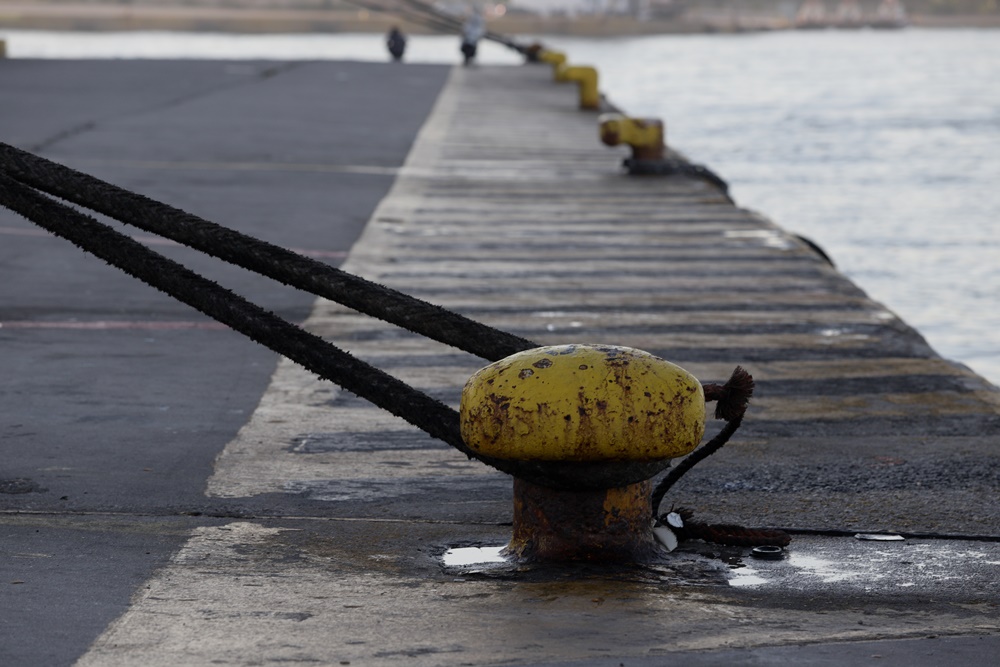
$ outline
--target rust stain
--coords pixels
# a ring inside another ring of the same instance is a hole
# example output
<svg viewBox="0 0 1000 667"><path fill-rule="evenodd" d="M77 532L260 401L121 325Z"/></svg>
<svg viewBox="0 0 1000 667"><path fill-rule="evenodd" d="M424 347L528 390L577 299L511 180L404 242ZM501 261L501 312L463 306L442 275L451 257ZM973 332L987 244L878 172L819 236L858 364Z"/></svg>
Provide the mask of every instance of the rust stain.
<svg viewBox="0 0 1000 667"><path fill-rule="evenodd" d="M514 517L512 538L505 551L507 555L528 562L643 562L656 558L659 552L652 535L652 510L648 499L652 484L647 481L625 487L585 492L558 491L520 480L514 480Z"/></svg>

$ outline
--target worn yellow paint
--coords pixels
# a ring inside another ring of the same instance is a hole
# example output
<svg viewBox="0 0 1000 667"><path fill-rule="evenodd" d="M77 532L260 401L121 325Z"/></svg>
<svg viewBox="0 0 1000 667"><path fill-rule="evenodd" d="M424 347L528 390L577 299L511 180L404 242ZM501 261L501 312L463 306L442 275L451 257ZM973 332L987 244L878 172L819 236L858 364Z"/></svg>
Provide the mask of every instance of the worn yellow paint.
<svg viewBox="0 0 1000 667"><path fill-rule="evenodd" d="M705 400L701 383L687 371L654 355L631 348L606 345L561 345L533 349L507 357L476 372L464 387L460 409L462 436L469 447L484 454L507 459L561 461L650 461L683 456L698 446L705 429Z"/></svg>
<svg viewBox="0 0 1000 667"><path fill-rule="evenodd" d="M540 61L550 64L553 68L553 78L558 81L558 72L561 66L563 66L567 59L567 57L565 53L557 51L543 50L538 57Z"/></svg>
<svg viewBox="0 0 1000 667"><path fill-rule="evenodd" d="M665 145L663 123L657 119L635 118L616 113L606 113L599 117L599 131L602 142L612 146L624 144L634 147L645 148L653 148Z"/></svg>
<svg viewBox="0 0 1000 667"><path fill-rule="evenodd" d="M622 487L611 488L603 491L603 508L605 528L610 528L615 524L630 520L632 520L637 529L650 525L652 516L647 513L646 507L650 507L649 500L652 489L650 480Z"/></svg>
<svg viewBox="0 0 1000 667"><path fill-rule="evenodd" d="M598 109L600 105L600 95L598 85L598 71L592 66L573 66L561 65L556 68L556 77L558 81L577 82L579 89L579 105L581 109Z"/></svg>

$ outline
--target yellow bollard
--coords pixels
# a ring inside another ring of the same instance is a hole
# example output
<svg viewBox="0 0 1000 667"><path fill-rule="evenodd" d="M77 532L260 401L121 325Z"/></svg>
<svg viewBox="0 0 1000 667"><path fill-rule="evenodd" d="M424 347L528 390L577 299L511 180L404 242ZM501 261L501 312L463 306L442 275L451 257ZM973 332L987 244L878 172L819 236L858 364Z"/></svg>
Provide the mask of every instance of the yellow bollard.
<svg viewBox="0 0 1000 667"><path fill-rule="evenodd" d="M654 538L649 479L669 465L670 459L688 454L698 446L705 429L705 392L700 382L684 369L643 351L610 345L564 345L539 348L515 354L479 370L466 383L461 400L461 434L468 447L486 456L523 463L532 474L514 478L514 534L504 553L519 560L548 562L563 561L647 562L660 554Z"/></svg>
<svg viewBox="0 0 1000 667"><path fill-rule="evenodd" d="M567 60L565 53L556 51L542 50L538 55L538 60L545 63L552 65L553 69L553 78L558 81L558 70Z"/></svg>
<svg viewBox="0 0 1000 667"><path fill-rule="evenodd" d="M664 159L665 146L664 127L661 120L650 118L632 118L617 113L601 114L598 121L601 141L607 145L614 146L622 144L629 145L632 149L632 161L660 161Z"/></svg>
<svg viewBox="0 0 1000 667"><path fill-rule="evenodd" d="M5 40L0 39L0 59L5 58L6 56L6 44Z"/></svg>
<svg viewBox="0 0 1000 667"><path fill-rule="evenodd" d="M598 74L596 68L589 66L571 66L562 65L557 70L557 80L579 83L579 108L584 109L596 110L600 108L601 97L598 88Z"/></svg>

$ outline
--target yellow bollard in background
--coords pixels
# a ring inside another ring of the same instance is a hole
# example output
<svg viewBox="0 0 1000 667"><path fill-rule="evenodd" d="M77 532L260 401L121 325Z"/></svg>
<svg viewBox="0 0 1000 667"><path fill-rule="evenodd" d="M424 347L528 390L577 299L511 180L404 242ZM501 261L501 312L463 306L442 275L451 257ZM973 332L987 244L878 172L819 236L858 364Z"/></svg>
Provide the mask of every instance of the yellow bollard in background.
<svg viewBox="0 0 1000 667"><path fill-rule="evenodd" d="M623 144L631 146L633 152L632 159L643 161L664 160L665 144L665 135L663 121L653 118L636 118L628 117L618 113L601 114L598 121L599 125L600 139L605 145L614 146Z"/></svg>
<svg viewBox="0 0 1000 667"><path fill-rule="evenodd" d="M560 67L565 64L567 57L563 52L544 50L537 56L539 61L552 65L553 69L553 76L554 80L558 81L558 71Z"/></svg>
<svg viewBox="0 0 1000 667"><path fill-rule="evenodd" d="M577 83L579 87L579 105L580 109L596 110L600 108L601 97L598 87L598 71L592 66L569 66L563 65L557 68L557 80Z"/></svg>

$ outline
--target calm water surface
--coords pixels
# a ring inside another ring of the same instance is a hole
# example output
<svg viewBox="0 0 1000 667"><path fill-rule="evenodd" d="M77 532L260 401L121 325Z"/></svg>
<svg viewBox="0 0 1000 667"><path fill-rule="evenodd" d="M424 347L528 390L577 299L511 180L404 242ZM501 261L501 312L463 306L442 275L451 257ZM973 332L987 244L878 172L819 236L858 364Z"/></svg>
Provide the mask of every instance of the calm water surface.
<svg viewBox="0 0 1000 667"><path fill-rule="evenodd" d="M1000 31L976 30L931 31L914 29L896 32L822 32L745 35L665 36L606 40L547 38L548 46L565 50L573 62L598 66L602 90L631 114L660 116L667 121L669 143L728 179L737 203L763 213L788 230L805 235L824 247L840 269L870 294L920 330L941 355L964 362L996 384L1000 380ZM386 60L382 37L377 35L237 35L156 33L99 34L2 31L11 57L86 57L335 59ZM456 63L458 54L455 37L413 37L406 56L410 62ZM483 44L481 62L518 65L520 58L497 45Z"/></svg>

